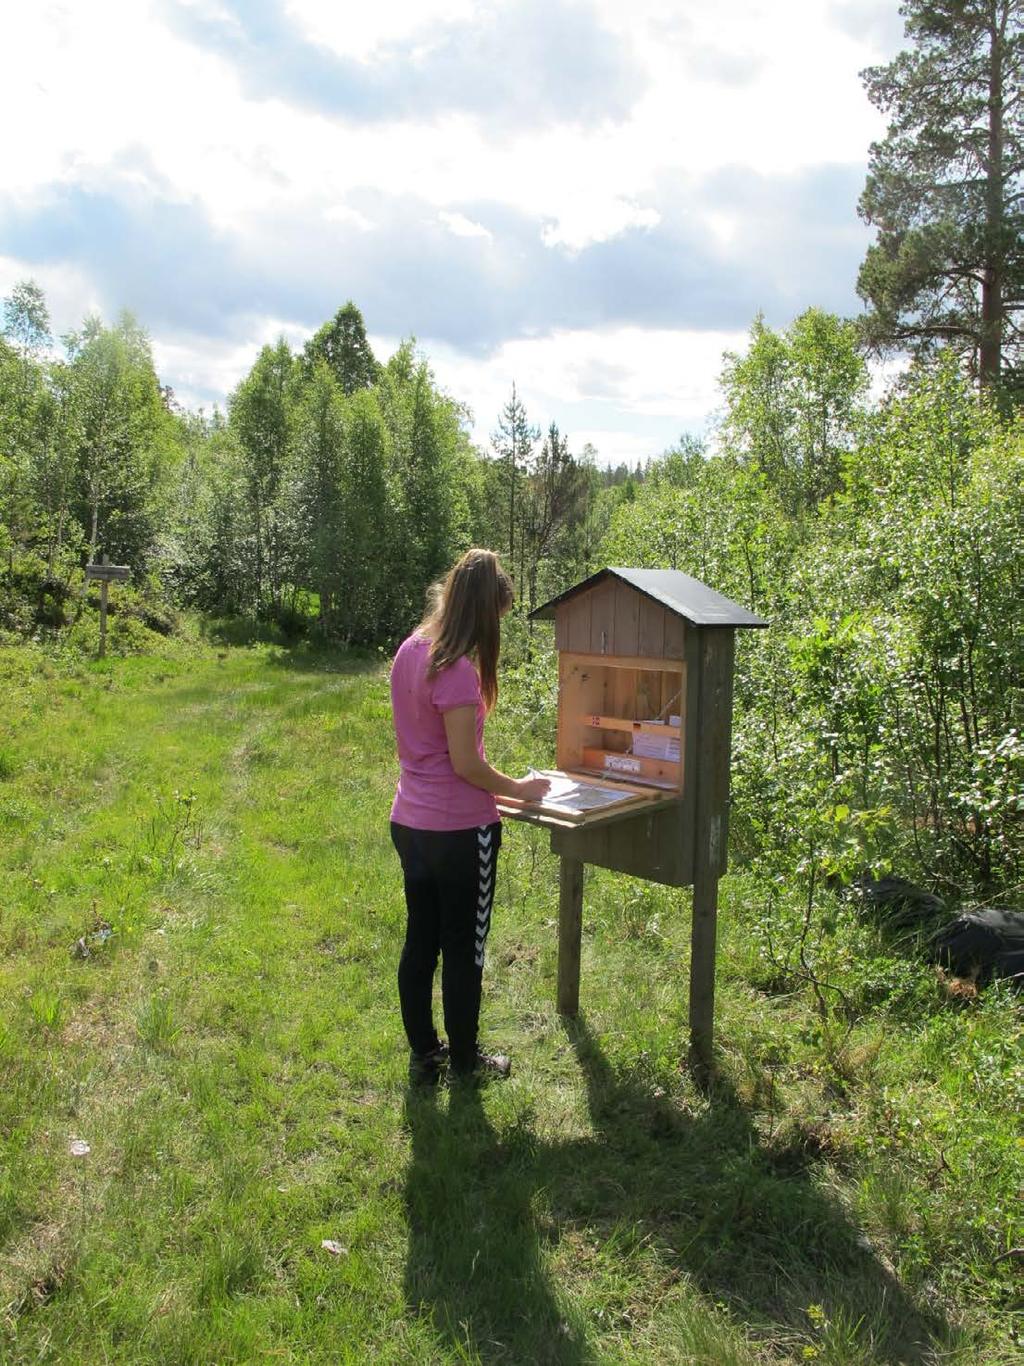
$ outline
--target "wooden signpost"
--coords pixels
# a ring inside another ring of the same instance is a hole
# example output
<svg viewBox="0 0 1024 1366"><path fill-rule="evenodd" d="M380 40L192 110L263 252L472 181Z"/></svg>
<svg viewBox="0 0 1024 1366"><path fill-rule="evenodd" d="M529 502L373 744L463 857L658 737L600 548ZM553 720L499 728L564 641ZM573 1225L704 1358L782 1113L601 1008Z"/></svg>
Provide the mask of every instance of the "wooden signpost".
<svg viewBox="0 0 1024 1366"><path fill-rule="evenodd" d="M549 828L552 850L561 857L557 1010L575 1016L579 1007L583 872L586 862L676 887L693 886L689 1007L691 1056L702 1070L710 1066L712 1048L718 880L726 869L734 639L736 628L764 627L768 623L679 570L604 569L535 610L532 618L554 620L559 660L557 759L559 773L582 784L613 785L624 794L621 803L569 812L555 798L530 806L499 798L501 814Z"/></svg>
<svg viewBox="0 0 1024 1366"><path fill-rule="evenodd" d="M86 564L85 575L87 580L98 580L100 584L100 631L99 658L105 657L106 647L108 595L108 584L113 581L127 581L130 577L130 566L110 565L104 553L99 563Z"/></svg>

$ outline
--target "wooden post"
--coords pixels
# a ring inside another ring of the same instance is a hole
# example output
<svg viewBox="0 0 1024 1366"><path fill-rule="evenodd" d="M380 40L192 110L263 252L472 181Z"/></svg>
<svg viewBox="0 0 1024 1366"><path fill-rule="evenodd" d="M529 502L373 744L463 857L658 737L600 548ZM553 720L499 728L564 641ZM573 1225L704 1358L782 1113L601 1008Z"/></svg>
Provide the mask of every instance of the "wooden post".
<svg viewBox="0 0 1024 1366"><path fill-rule="evenodd" d="M108 595L108 581L105 576L100 582L100 631L99 658L104 658L106 651L107 623ZM100 562L101 566L106 566L108 562L108 555L102 554Z"/></svg>
<svg viewBox="0 0 1024 1366"><path fill-rule="evenodd" d="M711 1069L714 1021L718 874L709 846L710 832L699 827L704 823L699 821L695 854L689 998L690 1052L692 1065L705 1076Z"/></svg>
<svg viewBox="0 0 1024 1366"><path fill-rule="evenodd" d="M714 1023L718 880L725 868L731 727L733 643L732 631L717 634L711 627L701 632L699 655L700 680L697 725L698 744L695 768L695 829L689 1008L691 1062L700 1078L706 1079L711 1072Z"/></svg>
<svg viewBox="0 0 1024 1366"><path fill-rule="evenodd" d="M96 580L100 581L100 629L99 658L105 657L106 649L108 598L109 584L112 580L127 581L130 577L130 570L128 566L111 565L105 553L99 562L85 565L85 581Z"/></svg>
<svg viewBox="0 0 1024 1366"><path fill-rule="evenodd" d="M583 863L579 859L564 855L560 859L560 883L558 953L557 1008L560 1014L574 1016L578 1014L579 1004L582 923Z"/></svg>

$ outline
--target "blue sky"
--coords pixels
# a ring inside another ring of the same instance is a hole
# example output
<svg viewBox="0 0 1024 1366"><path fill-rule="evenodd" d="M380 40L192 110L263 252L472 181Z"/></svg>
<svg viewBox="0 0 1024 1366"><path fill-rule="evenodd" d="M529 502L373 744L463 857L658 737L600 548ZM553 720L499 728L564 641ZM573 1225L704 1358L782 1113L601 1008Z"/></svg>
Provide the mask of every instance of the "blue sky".
<svg viewBox="0 0 1024 1366"><path fill-rule="evenodd" d="M732 0L504 0L381 0L367 11L322 0L96 0L4 8L0 36L9 55L0 102L9 136L0 152L0 293L28 275L46 288L57 332L74 327L86 312L131 309L151 333L160 376L189 407L223 402L263 342L283 333L295 346L349 297L360 306L379 356L414 334L443 386L472 409L474 437L484 445L514 380L535 423L557 420L577 451L589 440L603 462L644 458L713 420L723 350L739 348L757 311L781 327L811 304L853 314L856 270L870 236L855 214L870 142L884 131L857 79L861 67L890 58L903 43L896 0Z"/></svg>

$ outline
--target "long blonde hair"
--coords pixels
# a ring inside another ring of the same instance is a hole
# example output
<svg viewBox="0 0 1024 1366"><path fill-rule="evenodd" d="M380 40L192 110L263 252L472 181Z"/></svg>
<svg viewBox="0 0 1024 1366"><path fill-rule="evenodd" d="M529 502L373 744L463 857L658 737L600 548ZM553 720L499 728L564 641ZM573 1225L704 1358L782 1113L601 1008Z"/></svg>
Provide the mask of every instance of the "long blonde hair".
<svg viewBox="0 0 1024 1366"><path fill-rule="evenodd" d="M418 630L432 640L428 676L433 677L465 655L475 659L480 677L481 693L487 712L493 708L498 695L497 666L500 644L500 618L513 602L512 582L493 551L475 548L468 550L449 572L444 581L433 585L428 594L428 610Z"/></svg>

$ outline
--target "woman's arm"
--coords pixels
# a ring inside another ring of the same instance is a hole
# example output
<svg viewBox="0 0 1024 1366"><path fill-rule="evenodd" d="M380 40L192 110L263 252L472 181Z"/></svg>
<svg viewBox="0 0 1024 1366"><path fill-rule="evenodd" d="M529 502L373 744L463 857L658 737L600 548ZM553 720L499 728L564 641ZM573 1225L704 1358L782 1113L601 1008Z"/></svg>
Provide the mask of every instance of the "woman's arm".
<svg viewBox="0 0 1024 1366"><path fill-rule="evenodd" d="M495 795L513 797L526 801L540 801L551 786L547 779L539 778L517 780L498 771L481 758L477 749L476 732L476 706L467 705L453 708L443 713L449 752L453 768L457 775L473 785Z"/></svg>

